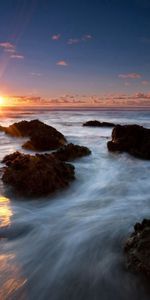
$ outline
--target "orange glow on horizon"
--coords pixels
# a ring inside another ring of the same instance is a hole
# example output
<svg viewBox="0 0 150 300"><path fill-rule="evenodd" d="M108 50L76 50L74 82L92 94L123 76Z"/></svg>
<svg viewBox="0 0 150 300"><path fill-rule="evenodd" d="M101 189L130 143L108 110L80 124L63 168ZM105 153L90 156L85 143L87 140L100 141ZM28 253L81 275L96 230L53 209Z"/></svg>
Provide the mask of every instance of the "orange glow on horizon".
<svg viewBox="0 0 150 300"><path fill-rule="evenodd" d="M0 97L0 106L2 106L6 105L5 102L5 97L1 96Z"/></svg>

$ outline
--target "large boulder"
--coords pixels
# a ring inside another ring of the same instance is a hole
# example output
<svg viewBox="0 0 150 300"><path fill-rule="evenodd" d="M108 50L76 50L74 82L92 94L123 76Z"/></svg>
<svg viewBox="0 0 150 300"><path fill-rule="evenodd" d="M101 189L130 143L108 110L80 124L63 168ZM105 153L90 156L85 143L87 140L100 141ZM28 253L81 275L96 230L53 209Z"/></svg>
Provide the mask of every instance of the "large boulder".
<svg viewBox="0 0 150 300"><path fill-rule="evenodd" d="M59 149L55 152L53 152L54 157L60 160L65 161L70 161L76 159L80 157L86 156L91 154L91 150L86 147L72 144L72 143L69 144L64 146Z"/></svg>
<svg viewBox="0 0 150 300"><path fill-rule="evenodd" d="M13 124L8 127L0 127L0 130L5 132L5 133L15 137L28 137L31 139L23 144L23 148L31 150L40 151L44 151L56 149L64 145L66 142L64 135L51 126L48 125L38 120L32 120L30 121L22 121Z"/></svg>
<svg viewBox="0 0 150 300"><path fill-rule="evenodd" d="M83 126L96 127L113 127L116 125L114 123L106 122L102 122L95 120L92 120L88 121L84 123L83 122Z"/></svg>
<svg viewBox="0 0 150 300"><path fill-rule="evenodd" d="M134 231L128 239L127 239L124 250L125 250L125 254L127 259L127 267L133 271L142 273L146 275L146 276L150 276L150 219L145 219L140 223L136 223L134 227Z"/></svg>
<svg viewBox="0 0 150 300"><path fill-rule="evenodd" d="M113 130L112 133L112 141L107 142L108 150L111 151L116 151L127 152L137 157L145 159L150 159L150 129L148 129L138 125L116 125Z"/></svg>
<svg viewBox="0 0 150 300"><path fill-rule="evenodd" d="M3 182L8 185L12 186L16 191L23 195L28 196L43 196L52 193L69 185L70 181L74 179L74 166L70 164L61 161L57 159L51 154L36 154L35 156L22 154L18 152L6 156L2 161L7 165L4 169L4 172L2 178Z"/></svg>

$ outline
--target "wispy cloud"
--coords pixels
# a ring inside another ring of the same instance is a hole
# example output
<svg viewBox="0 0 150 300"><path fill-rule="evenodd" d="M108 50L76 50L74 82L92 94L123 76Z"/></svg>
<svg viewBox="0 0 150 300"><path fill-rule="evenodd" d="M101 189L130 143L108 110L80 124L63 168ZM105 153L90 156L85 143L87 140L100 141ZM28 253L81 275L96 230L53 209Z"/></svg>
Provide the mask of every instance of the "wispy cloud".
<svg viewBox="0 0 150 300"><path fill-rule="evenodd" d="M94 38L92 36L91 34L87 34L85 35L84 35L79 38L72 38L68 39L67 44L71 45L76 44L78 44L84 42L89 41Z"/></svg>
<svg viewBox="0 0 150 300"><path fill-rule="evenodd" d="M146 80L145 80L141 82L143 86L144 85L145 86L150 85L150 82Z"/></svg>
<svg viewBox="0 0 150 300"><path fill-rule="evenodd" d="M57 62L56 65L61 66L68 66L68 64L65 60L61 60Z"/></svg>
<svg viewBox="0 0 150 300"><path fill-rule="evenodd" d="M61 35L60 34L56 34L52 36L52 40L57 41L61 38Z"/></svg>
<svg viewBox="0 0 150 300"><path fill-rule="evenodd" d="M41 77L42 75L42 73L38 72L32 72L31 75L37 77Z"/></svg>
<svg viewBox="0 0 150 300"><path fill-rule="evenodd" d="M139 79L143 76L141 74L137 73L130 73L126 74L119 74L118 77L124 79Z"/></svg>
<svg viewBox="0 0 150 300"><path fill-rule="evenodd" d="M2 47L3 49L9 51L7 50L11 50L15 51L15 45L9 42L1 42L0 45L1 49Z"/></svg>
<svg viewBox="0 0 150 300"><path fill-rule="evenodd" d="M4 52L8 54L9 56L10 54L10 58L19 59L24 59L24 55L21 54L17 52L16 47L15 45L10 42L0 42L0 48L2 48Z"/></svg>
<svg viewBox="0 0 150 300"><path fill-rule="evenodd" d="M92 39L93 38L91 34L87 34L83 36L82 39L84 41L88 41Z"/></svg>
<svg viewBox="0 0 150 300"><path fill-rule="evenodd" d="M24 56L20 54L12 54L10 57L13 59L24 59Z"/></svg>
<svg viewBox="0 0 150 300"><path fill-rule="evenodd" d="M70 45L75 44L81 43L80 42L81 40L77 38L70 38L67 43Z"/></svg>

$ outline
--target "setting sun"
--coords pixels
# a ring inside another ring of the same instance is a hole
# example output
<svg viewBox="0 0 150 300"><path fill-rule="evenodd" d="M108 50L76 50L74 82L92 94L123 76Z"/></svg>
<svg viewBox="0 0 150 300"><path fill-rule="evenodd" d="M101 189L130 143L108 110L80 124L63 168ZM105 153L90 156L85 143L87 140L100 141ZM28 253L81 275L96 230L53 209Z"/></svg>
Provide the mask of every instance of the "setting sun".
<svg viewBox="0 0 150 300"><path fill-rule="evenodd" d="M5 101L4 98L5 97L0 96L0 106L3 106Z"/></svg>

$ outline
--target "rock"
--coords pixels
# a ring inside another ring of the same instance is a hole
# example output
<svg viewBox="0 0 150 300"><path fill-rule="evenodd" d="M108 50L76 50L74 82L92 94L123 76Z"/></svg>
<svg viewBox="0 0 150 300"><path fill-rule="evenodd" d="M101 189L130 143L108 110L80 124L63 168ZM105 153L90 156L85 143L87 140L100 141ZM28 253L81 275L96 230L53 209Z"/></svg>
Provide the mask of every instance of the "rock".
<svg viewBox="0 0 150 300"><path fill-rule="evenodd" d="M112 133L112 140L107 143L108 150L111 151L116 151L127 152L137 157L145 159L150 159L150 129L148 129L138 125L116 125L113 130Z"/></svg>
<svg viewBox="0 0 150 300"><path fill-rule="evenodd" d="M106 122L102 122L95 120L90 120L92 121L88 121L83 124L83 126L98 127L113 127L116 125L114 123Z"/></svg>
<svg viewBox="0 0 150 300"><path fill-rule="evenodd" d="M127 267L133 271L142 273L147 276L150 276L150 219L144 219L141 223L137 223L134 227L134 231L128 239L127 239L124 250L125 250L125 254L127 258Z"/></svg>
<svg viewBox="0 0 150 300"><path fill-rule="evenodd" d="M63 134L58 131L54 128L38 120L34 120L30 121L23 121L16 123L13 124L8 127L0 127L0 130L5 132L5 133L15 137L30 137L30 140L26 142L23 146L23 148L31 150L40 151L44 151L56 149L62 146L66 143L66 140Z"/></svg>
<svg viewBox="0 0 150 300"><path fill-rule="evenodd" d="M22 154L18 152L12 154L7 156L2 161L6 163L7 167L4 168L4 172L2 178L3 182L8 185L12 186L16 191L25 196L43 196L52 193L69 185L70 181L75 178L74 173L74 166L70 164L61 161L57 159L51 154L40 154L42 155L36 154L35 156Z"/></svg>
<svg viewBox="0 0 150 300"><path fill-rule="evenodd" d="M63 161L70 161L75 159L81 157L88 155L92 154L91 153L91 151L86 147L72 144L72 143L69 144L64 146L59 149L55 152L52 153L54 156L56 158Z"/></svg>
<svg viewBox="0 0 150 300"><path fill-rule="evenodd" d="M17 158L21 158L22 156L22 154L18 151L17 151L13 153L5 156L2 161L2 163L4 163L8 166L10 166L13 161Z"/></svg>

